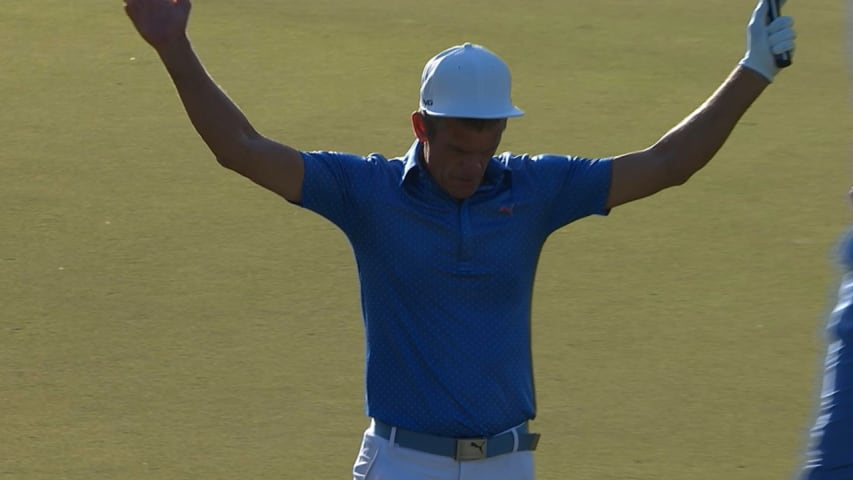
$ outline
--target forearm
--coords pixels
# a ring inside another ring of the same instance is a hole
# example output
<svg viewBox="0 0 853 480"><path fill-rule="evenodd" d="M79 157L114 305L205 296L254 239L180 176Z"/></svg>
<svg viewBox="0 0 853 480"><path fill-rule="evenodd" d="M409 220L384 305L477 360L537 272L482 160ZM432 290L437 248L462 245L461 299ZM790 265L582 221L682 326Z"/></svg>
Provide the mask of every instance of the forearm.
<svg viewBox="0 0 853 480"><path fill-rule="evenodd" d="M693 174L705 166L722 146L742 116L769 84L766 79L752 70L738 66L708 100L662 137L651 149L665 158L672 185L682 184Z"/></svg>
<svg viewBox="0 0 853 480"><path fill-rule="evenodd" d="M219 160L238 158L241 154L244 139L257 134L246 117L234 103L213 80L204 68L191 46L189 39L185 37L156 50L174 83L187 114L196 130L213 153Z"/></svg>

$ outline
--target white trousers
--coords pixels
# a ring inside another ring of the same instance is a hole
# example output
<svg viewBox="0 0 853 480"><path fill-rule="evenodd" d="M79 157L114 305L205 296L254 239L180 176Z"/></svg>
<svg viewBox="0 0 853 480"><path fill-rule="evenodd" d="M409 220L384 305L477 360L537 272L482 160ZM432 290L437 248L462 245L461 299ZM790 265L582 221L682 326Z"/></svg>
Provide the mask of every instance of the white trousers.
<svg viewBox="0 0 853 480"><path fill-rule="evenodd" d="M353 468L353 480L534 480L535 474L533 452L529 451L516 452L476 461L457 461L451 458L435 455L397 446L375 434L372 424L364 433L360 451Z"/></svg>

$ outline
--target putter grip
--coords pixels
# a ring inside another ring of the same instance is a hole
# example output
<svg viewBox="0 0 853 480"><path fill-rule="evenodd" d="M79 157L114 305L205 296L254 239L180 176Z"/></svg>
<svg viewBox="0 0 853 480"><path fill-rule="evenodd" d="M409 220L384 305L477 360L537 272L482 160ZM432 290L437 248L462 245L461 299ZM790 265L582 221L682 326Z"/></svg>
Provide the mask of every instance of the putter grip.
<svg viewBox="0 0 853 480"><path fill-rule="evenodd" d="M792 63L790 50L779 54L774 54L776 67L782 68L789 67ZM772 21L781 15L781 9L779 0L767 0L769 4L768 15L768 23Z"/></svg>

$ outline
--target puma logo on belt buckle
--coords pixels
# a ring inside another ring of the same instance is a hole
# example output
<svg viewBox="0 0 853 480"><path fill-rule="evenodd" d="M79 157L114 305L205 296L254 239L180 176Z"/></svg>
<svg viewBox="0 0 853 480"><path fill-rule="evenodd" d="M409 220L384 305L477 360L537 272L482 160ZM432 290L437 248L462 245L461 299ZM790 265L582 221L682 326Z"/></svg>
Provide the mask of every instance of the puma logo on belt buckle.
<svg viewBox="0 0 853 480"><path fill-rule="evenodd" d="M487 448L487 440L484 438L470 438L468 439L459 439L457 440L455 460L460 461L467 461L480 460L486 458Z"/></svg>

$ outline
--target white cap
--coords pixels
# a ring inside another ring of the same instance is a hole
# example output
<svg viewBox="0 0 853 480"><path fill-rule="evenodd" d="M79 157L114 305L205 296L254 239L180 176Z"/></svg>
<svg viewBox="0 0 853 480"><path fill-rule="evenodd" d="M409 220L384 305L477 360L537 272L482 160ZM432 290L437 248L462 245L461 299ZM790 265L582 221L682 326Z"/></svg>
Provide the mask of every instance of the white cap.
<svg viewBox="0 0 853 480"><path fill-rule="evenodd" d="M427 62L423 71L420 90L420 109L428 114L441 117L496 119L522 116L524 112L513 105L511 99L511 77L509 69L503 60L495 54L482 46L469 43L452 47L438 54Z"/></svg>

